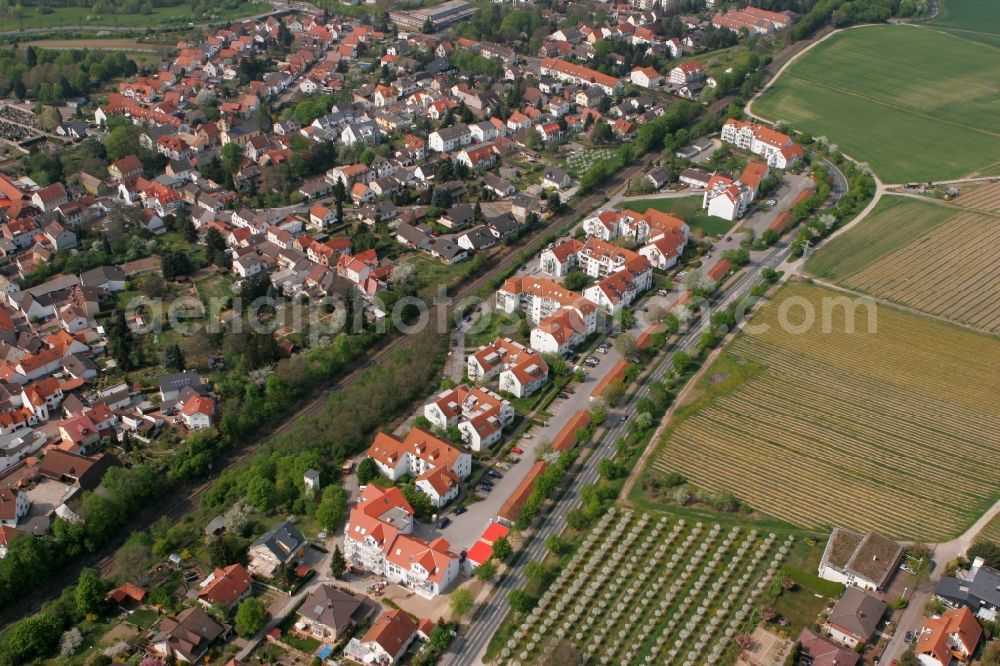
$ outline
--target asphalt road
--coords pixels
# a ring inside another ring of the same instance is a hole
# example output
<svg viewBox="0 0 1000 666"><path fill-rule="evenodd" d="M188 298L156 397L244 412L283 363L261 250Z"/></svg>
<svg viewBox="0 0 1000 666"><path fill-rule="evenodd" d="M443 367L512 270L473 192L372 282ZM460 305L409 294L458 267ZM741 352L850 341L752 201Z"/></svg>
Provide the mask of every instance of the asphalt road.
<svg viewBox="0 0 1000 666"><path fill-rule="evenodd" d="M467 634L459 636L440 663L450 666L466 666L482 663L481 657L490 639L502 623L509 610L507 595L508 591L525 586L524 565L528 562L541 560L545 557L544 542L552 534L560 534L565 530L567 514L578 506L580 492L583 485L595 482L598 477L599 461L614 454L614 442L626 434L627 424L618 424L620 415L633 415L636 403L648 394L652 383L661 379L672 366L668 357L642 380L639 388L626 403L609 414L608 423L617 424L610 428L575 473L570 485L543 519L542 526L520 552L510 572L496 587L494 593L480 610ZM785 242L770 250L755 262L752 270L746 271L732 284L716 307L723 308L735 300L745 296L753 285L760 281L759 273L764 267L777 268L789 257L790 249ZM685 334L670 351L691 350L697 345L700 329L692 329Z"/></svg>
<svg viewBox="0 0 1000 666"><path fill-rule="evenodd" d="M509 610L507 595L510 590L525 586L524 565L532 561L540 561L545 557L544 542L552 534L561 534L566 528L566 514L578 506L580 490L586 484L594 482L598 476L597 468L601 460L614 454L614 442L626 433L626 424L612 426L578 469L572 471L575 475L570 485L556 501L550 512L542 517L543 525L519 552L510 572L496 587L493 594L481 608L467 633L459 636L440 662L447 666L469 666L483 663L482 656L490 639L501 625ZM783 241L764 253L752 257L752 268L741 275L726 291L724 296L714 307L720 309L745 296L760 279L760 273L765 268L778 269L791 255L788 241ZM668 357L661 360L658 366L641 380L639 388L624 406L609 414L607 423L618 424L619 416L633 414L636 403L648 394L651 383L663 378L672 365ZM830 206L835 205L848 189L848 181L836 166L824 160L833 178ZM691 351L697 343L700 330L696 328L687 332L671 349L671 354L678 350Z"/></svg>

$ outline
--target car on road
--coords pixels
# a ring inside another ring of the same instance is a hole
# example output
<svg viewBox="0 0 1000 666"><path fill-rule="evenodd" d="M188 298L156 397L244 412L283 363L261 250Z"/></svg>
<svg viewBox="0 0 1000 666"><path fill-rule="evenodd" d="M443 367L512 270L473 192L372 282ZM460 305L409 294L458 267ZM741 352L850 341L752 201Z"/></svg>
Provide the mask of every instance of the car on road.
<svg viewBox="0 0 1000 666"><path fill-rule="evenodd" d="M624 416L619 417L618 421L618 425L621 425L625 423L627 419L627 417L623 415Z"/></svg>
<svg viewBox="0 0 1000 666"><path fill-rule="evenodd" d="M732 236L726 236L725 240L728 242L731 242L732 240Z"/></svg>
<svg viewBox="0 0 1000 666"><path fill-rule="evenodd" d="M517 455L521 455L525 452L519 447L512 447L511 452Z"/></svg>
<svg viewBox="0 0 1000 666"><path fill-rule="evenodd" d="M463 514L468 511L466 507L459 507L454 511L454 515L458 516Z"/></svg>
<svg viewBox="0 0 1000 666"><path fill-rule="evenodd" d="M439 529L443 529L451 523L451 519L448 517L442 517L437 521L436 526Z"/></svg>

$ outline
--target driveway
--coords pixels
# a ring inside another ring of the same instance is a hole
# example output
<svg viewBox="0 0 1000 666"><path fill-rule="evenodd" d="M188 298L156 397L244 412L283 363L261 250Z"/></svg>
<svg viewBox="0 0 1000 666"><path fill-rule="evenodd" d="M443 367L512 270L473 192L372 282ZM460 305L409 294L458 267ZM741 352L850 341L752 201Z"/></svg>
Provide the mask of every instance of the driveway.
<svg viewBox="0 0 1000 666"><path fill-rule="evenodd" d="M753 230L757 237L761 236L780 213L791 210L793 201L804 191L813 187L812 181L806 176L786 173L777 191L766 197L760 197L755 200L759 207L757 211L744 219L742 226ZM774 200L775 204L769 208L763 207L763 201Z"/></svg>
<svg viewBox="0 0 1000 666"><path fill-rule="evenodd" d="M963 555L974 542L981 530L995 517L1000 513L1000 501L998 501L961 535L950 541L938 544L933 547L932 558L934 567L927 583L918 587L909 598L909 604L900 617L895 633L883 652L882 663L887 664L901 656L909 646L904 641L906 632L912 631L915 635L924 623L923 609L933 596L933 589L943 576L949 562Z"/></svg>

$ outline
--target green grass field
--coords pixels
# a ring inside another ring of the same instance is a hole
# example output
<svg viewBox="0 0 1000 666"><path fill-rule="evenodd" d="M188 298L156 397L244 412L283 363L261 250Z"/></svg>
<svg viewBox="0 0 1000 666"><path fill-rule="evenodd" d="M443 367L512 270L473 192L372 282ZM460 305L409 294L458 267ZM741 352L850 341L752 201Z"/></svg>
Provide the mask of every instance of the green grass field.
<svg viewBox="0 0 1000 666"><path fill-rule="evenodd" d="M959 37L1000 47L1000 4L992 0L938 0L939 13L929 25L934 28L943 29Z"/></svg>
<svg viewBox="0 0 1000 666"><path fill-rule="evenodd" d="M901 197L886 196L882 198L867 219L846 233L832 240L807 260L806 268L809 273L823 279L838 282L867 267L894 251L902 248L931 232L956 214L955 210L927 202Z"/></svg>
<svg viewBox="0 0 1000 666"><path fill-rule="evenodd" d="M968 211L927 200L888 196L880 201L872 216L843 235L836 238L809 260L807 270L812 274L859 291L990 333L1000 334L1000 250L996 243L983 240L1000 238L1000 215Z"/></svg>
<svg viewBox="0 0 1000 666"><path fill-rule="evenodd" d="M262 2L245 2L233 7L219 7L209 14L193 13L188 3L167 7L154 7L151 12L128 14L94 14L90 7L68 7L52 8L51 12L46 14L38 12L35 7L25 7L21 18L4 18L0 23L0 32L28 29L91 26L99 26L133 28L147 28L182 27L190 23L203 23L213 21L221 21L258 14L267 11L270 6Z"/></svg>
<svg viewBox="0 0 1000 666"><path fill-rule="evenodd" d="M684 220L692 230L700 229L707 235L720 235L725 233L735 224L727 220L708 215L705 210L701 207L702 197L698 195L692 197L636 200L624 202L622 206L641 213L651 208L663 212L672 214Z"/></svg>
<svg viewBox="0 0 1000 666"><path fill-rule="evenodd" d="M769 515L813 530L836 525L862 530L875 529L893 537L937 541L953 537L971 523L1000 496L1000 462L992 453L1000 420L1000 403L983 399L1000 391L1000 340L887 307L856 308L853 331L847 326L847 310L839 293L796 281L785 286L749 323L755 332L741 334L708 370L673 418L651 466L660 473L679 471L692 482L712 493L728 491ZM944 460L977 460L959 476L949 474L947 494L939 491ZM815 313L814 325L804 326L806 310Z"/></svg>
<svg viewBox="0 0 1000 666"><path fill-rule="evenodd" d="M1000 65L1000 50L934 30L897 26L874 26L847 30L819 44L794 63L753 106L753 111L767 119L788 121L798 129L826 137L854 159L867 162L883 180L890 183L958 178L994 165L1000 154L1000 114L995 113L1000 100L1000 81L993 74Z"/></svg>

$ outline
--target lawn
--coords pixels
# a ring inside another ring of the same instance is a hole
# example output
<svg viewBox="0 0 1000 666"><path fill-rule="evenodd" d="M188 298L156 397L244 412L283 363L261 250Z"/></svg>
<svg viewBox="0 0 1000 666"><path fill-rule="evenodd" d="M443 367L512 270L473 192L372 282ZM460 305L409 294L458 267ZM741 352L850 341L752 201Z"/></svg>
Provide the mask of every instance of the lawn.
<svg viewBox="0 0 1000 666"><path fill-rule="evenodd" d="M270 5L260 2L227 3L216 8L210 14L194 13L186 3L173 6L154 7L151 11L132 14L103 14L95 15L90 7L59 7L46 14L38 12L32 7L26 7L21 19L5 19L6 30L22 29L92 26L149 28L183 27L190 23L203 23L207 21L220 21L258 14L268 10Z"/></svg>
<svg viewBox="0 0 1000 666"><path fill-rule="evenodd" d="M1000 66L1000 50L937 31L899 26L874 26L844 31L818 45L793 64L753 106L754 112L772 120L788 121L798 130L825 136L853 158L867 162L884 181L893 183L958 178L994 165L1000 152L1000 116L995 112L1000 99L1000 80L991 74Z"/></svg>
<svg viewBox="0 0 1000 666"><path fill-rule="evenodd" d="M862 223L832 241L809 260L807 270L812 274L854 289L994 334L1000 334L1000 247L994 242L983 242L983 238L1000 238L1000 215L967 211L927 200L887 196L880 201L873 214ZM993 205L991 191L984 191L981 196L970 200L986 209Z"/></svg>
<svg viewBox="0 0 1000 666"><path fill-rule="evenodd" d="M701 230L707 235L721 235L727 232L733 226L733 222L708 215L702 207L702 197L698 195L689 197L675 198L648 199L628 201L622 205L637 212L642 213L650 208L672 214L684 220L692 230Z"/></svg>
<svg viewBox="0 0 1000 666"><path fill-rule="evenodd" d="M127 622L141 630L147 629L155 623L159 617L156 611L148 609L138 609L128 616Z"/></svg>
<svg viewBox="0 0 1000 666"><path fill-rule="evenodd" d="M577 551L534 607L503 644L495 664L541 663L555 639L568 640L589 657L588 663L720 664L729 662L737 648L731 639L751 618L754 607L769 602L771 585L781 564L792 549L796 538L741 527L687 522L667 515L618 509L608 512L594 530L581 540Z"/></svg>
<svg viewBox="0 0 1000 666"><path fill-rule="evenodd" d="M888 307L858 307L852 331L839 293L796 281L786 286L752 320L753 334L742 333L700 380L700 398L678 409L652 465L661 472L681 471L691 482L714 493L729 491L768 515L814 530L836 525L861 530L875 529L894 537L941 542L963 531L999 496L1000 461L992 454L1000 421L1000 403L983 398L1000 393L1000 340ZM977 460L960 475L949 475L947 494L939 492L942 460ZM731 379L727 369L736 363L752 369ZM805 325L805 311L815 313L814 325Z"/></svg>

